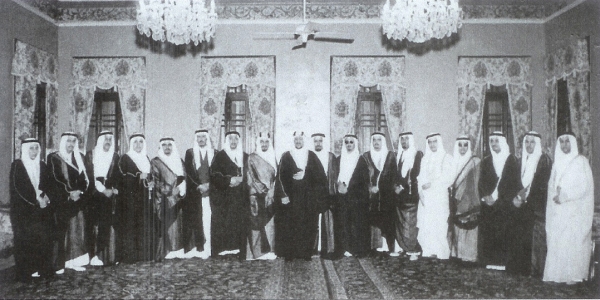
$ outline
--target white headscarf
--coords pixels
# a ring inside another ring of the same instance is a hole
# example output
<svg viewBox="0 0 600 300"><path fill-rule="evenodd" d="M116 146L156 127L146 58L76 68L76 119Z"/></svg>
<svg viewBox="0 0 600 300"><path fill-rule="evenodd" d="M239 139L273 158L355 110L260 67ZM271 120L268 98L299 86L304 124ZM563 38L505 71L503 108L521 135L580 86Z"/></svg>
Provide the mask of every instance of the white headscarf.
<svg viewBox="0 0 600 300"><path fill-rule="evenodd" d="M472 153L471 144L469 137L465 136L461 136L456 139L453 152L453 160L454 174L453 178L456 178L473 155ZM459 142L467 143L468 144L467 148L467 152L463 155L460 154L459 149Z"/></svg>
<svg viewBox="0 0 600 300"><path fill-rule="evenodd" d="M316 133L311 136L313 138L312 151L316 154L320 161L326 173L328 172L329 160L329 152L330 150L329 143L326 139L325 135L321 133ZM315 149L314 140L315 137L322 137L323 139L323 147L321 151L318 151Z"/></svg>
<svg viewBox="0 0 600 300"><path fill-rule="evenodd" d="M233 162L240 168L243 168L243 153L242 142L239 133L237 132L231 131L233 132L229 132L225 135L224 150L231 160ZM228 137L233 134L237 135L240 140L237 145L236 149L232 150L230 146L230 142Z"/></svg>
<svg viewBox="0 0 600 300"><path fill-rule="evenodd" d="M426 139L426 150L423 159L422 164L425 168L425 173L428 179L431 180L438 177L442 175L441 172L442 172L443 160L446 154L443 144L442 136L438 133L434 133L428 135ZM434 153L429 147L428 142L431 140L437 140L437 149Z"/></svg>
<svg viewBox="0 0 600 300"><path fill-rule="evenodd" d="M537 168L538 163L542 153L541 139L539 133L533 131L529 131L523 139L522 149L521 164L521 180L523 187L528 188L531 184ZM525 145L525 141L528 135L534 137L535 145L533 153L529 154L526 149Z"/></svg>
<svg viewBox="0 0 600 300"><path fill-rule="evenodd" d="M387 142L386 138L384 134L379 132L376 132L371 135L370 140L371 144L370 145L370 154L376 168L380 171L382 171L385 163L386 158L388 153ZM374 149L373 144L373 138L376 134L382 137L382 142L381 149L378 151Z"/></svg>
<svg viewBox="0 0 600 300"><path fill-rule="evenodd" d="M494 131L490 136L490 140L495 137L498 138L500 147L500 152L496 153L491 147L490 143L490 151L492 155L493 159L493 163L496 174L499 178L501 178L505 164L506 160L510 154L510 150L505 137L502 132L498 131Z"/></svg>
<svg viewBox="0 0 600 300"><path fill-rule="evenodd" d="M346 135L344 138L344 142L348 138L354 140L355 146L353 152L348 152L346 147L342 146L341 156L340 161L340 169L338 179L339 182L343 182L348 186L354 171L357 165L360 155L359 151L358 140L355 135Z"/></svg>
<svg viewBox="0 0 600 300"><path fill-rule="evenodd" d="M36 192L36 196L41 196L41 191L39 190L40 174L40 151L33 160L29 156L29 150L32 145L37 144L39 148L40 145L37 139L29 138L24 140L21 144L21 160L25 168L29 178Z"/></svg>
<svg viewBox="0 0 600 300"><path fill-rule="evenodd" d="M271 138L269 133L264 133L260 132L256 140L256 148L255 153L260 157L266 161L276 170L277 170L277 165L275 153L273 147ZM261 148L261 141L262 141L264 140L268 141L269 146L267 150L263 152Z"/></svg>
<svg viewBox="0 0 600 300"><path fill-rule="evenodd" d="M113 156L115 150L115 146L114 135L110 132L104 131L100 133L97 139L96 145L93 151L93 162L94 170L93 168L95 178L100 177L104 177L106 178L111 165ZM109 151L104 151L104 144L107 136L114 137L110 147Z"/></svg>
<svg viewBox="0 0 600 300"><path fill-rule="evenodd" d="M553 167L556 171L555 175L557 179L555 182L558 182L563 175L567 168L571 163L575 157L579 155L578 145L575 137L572 133L568 133L560 136L557 140L555 148L554 161L554 165ZM568 138L571 146L571 151L566 155L562 150L560 144L560 138L565 136L569 137Z"/></svg>
<svg viewBox="0 0 600 300"><path fill-rule="evenodd" d="M298 149L294 146L290 152L291 155L294 160L297 167L303 170L305 170L307 164L308 158L308 148L307 148L305 143L304 143L302 148ZM296 131L293 135L294 138L298 136L301 136L304 140L304 132L300 131Z"/></svg>
<svg viewBox="0 0 600 300"><path fill-rule="evenodd" d="M209 135L207 130L197 130L195 133L193 145L193 155L196 168L199 168L201 165L200 152L204 158L208 154L207 160L210 167L214 154L212 143ZM207 140L207 145L201 148L198 144L197 139L198 136L206 136Z"/></svg>
<svg viewBox="0 0 600 300"><path fill-rule="evenodd" d="M400 134L400 138L398 140L398 145L399 153L396 159L396 165L398 165L402 156L402 164L401 174L403 177L407 176L408 171L413 167L416 154L417 154L417 150L415 146L413 133L409 132L405 132ZM402 148L401 141L401 137L407 134L409 141L409 148L405 150Z"/></svg>
<svg viewBox="0 0 600 300"><path fill-rule="evenodd" d="M127 153L126 153L132 160L136 165L139 170L143 173L150 173L150 164L149 160L147 156L147 146L144 135L139 133L135 133L130 137L129 142L129 149ZM143 140L143 148L139 153L134 150L134 142L137 140Z"/></svg>
<svg viewBox="0 0 600 300"><path fill-rule="evenodd" d="M160 145L158 151L158 157L178 176L184 176L185 174L183 170L183 165L177 148L175 142L172 138L162 138L160 141ZM163 150L162 146L168 143L172 143L172 151L170 155L166 155Z"/></svg>
<svg viewBox="0 0 600 300"><path fill-rule="evenodd" d="M75 169L78 170L79 174L83 173L88 181L86 170L84 163L82 159L82 155L79 149L79 140L74 132L64 132L61 136L59 147L59 154L62 159L69 165ZM69 154L66 149L67 139L70 137L75 137L76 139L75 145L73 151L73 153ZM72 164L71 157L73 155L77 164L77 168Z"/></svg>

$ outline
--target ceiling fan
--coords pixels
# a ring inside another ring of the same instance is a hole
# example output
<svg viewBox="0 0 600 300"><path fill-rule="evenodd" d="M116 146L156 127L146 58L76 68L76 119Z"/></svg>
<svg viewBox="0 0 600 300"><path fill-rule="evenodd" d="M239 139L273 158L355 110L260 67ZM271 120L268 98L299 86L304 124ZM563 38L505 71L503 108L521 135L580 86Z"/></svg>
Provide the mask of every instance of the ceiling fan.
<svg viewBox="0 0 600 300"><path fill-rule="evenodd" d="M318 23L306 21L306 0L303 0L303 24L297 26L294 32L261 32L253 34L253 39L258 40L297 40L299 43L291 49L293 50L301 48L305 48L308 41L309 40L340 43L353 43L354 39L338 32L327 32L321 31Z"/></svg>

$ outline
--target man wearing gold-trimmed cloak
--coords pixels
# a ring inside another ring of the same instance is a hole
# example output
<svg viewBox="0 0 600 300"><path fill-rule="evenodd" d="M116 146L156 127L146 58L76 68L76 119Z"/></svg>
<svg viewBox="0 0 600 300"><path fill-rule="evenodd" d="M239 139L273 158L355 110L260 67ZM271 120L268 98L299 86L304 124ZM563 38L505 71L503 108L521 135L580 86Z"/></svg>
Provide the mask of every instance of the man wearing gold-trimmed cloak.
<svg viewBox="0 0 600 300"><path fill-rule="evenodd" d="M55 242L56 242L54 262L58 274L62 274L65 268L73 269L77 271L85 271L84 266L90 262L85 244L84 231L84 210L88 196L87 192L90 184L84 163L84 156L79 150L79 141L77 135L73 132L66 132L61 135L59 150L48 155L48 162L51 187L48 192L51 202L51 207L55 214L56 226Z"/></svg>
<svg viewBox="0 0 600 300"><path fill-rule="evenodd" d="M275 154L273 147L270 133L261 132L257 138L255 152L249 155L247 172L250 206L250 228L247 240L247 249L246 260L261 259L275 259L274 246L275 234L274 217L274 197L277 166Z"/></svg>
<svg viewBox="0 0 600 300"><path fill-rule="evenodd" d="M158 151L158 156L151 160L152 173L152 177L154 181L154 203L158 221L158 242L155 260L159 261L163 259L184 258L181 206L182 200L186 194L185 170L174 140L169 137L160 138L160 147Z"/></svg>

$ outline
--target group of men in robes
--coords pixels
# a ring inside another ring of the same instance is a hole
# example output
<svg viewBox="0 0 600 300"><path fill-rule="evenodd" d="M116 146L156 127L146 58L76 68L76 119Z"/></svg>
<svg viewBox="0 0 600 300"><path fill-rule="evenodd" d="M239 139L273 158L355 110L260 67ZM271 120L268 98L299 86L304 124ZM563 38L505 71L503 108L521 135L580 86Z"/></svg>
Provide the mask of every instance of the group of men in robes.
<svg viewBox="0 0 600 300"><path fill-rule="evenodd" d="M441 135L437 133L426 136L425 155L417 150L412 132L403 132L398 136L398 153L389 150L385 134L377 131L370 136L370 150L360 155L357 135L346 134L339 158L329 151L324 134L316 133L309 138L300 130L293 134L293 149L283 153L278 164L270 132L256 136L256 151L248 156L237 131L225 133L223 151L213 149L208 130L196 130L193 145L181 160L174 140L169 137L161 138L157 157L148 160L143 134L132 134L128 152L121 157L115 151L115 139L111 132L100 132L94 149L84 155L79 150L79 140L74 132L66 132L61 137L59 150L48 155L46 163L39 158L40 144L32 139L22 141L22 157L11 166L11 218L15 234L17 279L64 273L65 268L82 271L87 263L96 266L127 262L235 254L244 259L309 259L316 254L332 259L347 256L364 256L375 251L386 252L391 256L405 254L415 261L419 255L447 260L450 256L514 274L543 276L543 280L573 283L587 279L591 254L591 226L593 211L593 180L588 160L579 153L573 133L562 134L557 141L554 162L542 151L541 136L534 131L524 135L521 158L511 154L504 133L494 131L489 138L490 155L481 160L473 155L471 140L464 135L456 139L453 156L445 152ZM40 253L30 259L25 253Z"/></svg>

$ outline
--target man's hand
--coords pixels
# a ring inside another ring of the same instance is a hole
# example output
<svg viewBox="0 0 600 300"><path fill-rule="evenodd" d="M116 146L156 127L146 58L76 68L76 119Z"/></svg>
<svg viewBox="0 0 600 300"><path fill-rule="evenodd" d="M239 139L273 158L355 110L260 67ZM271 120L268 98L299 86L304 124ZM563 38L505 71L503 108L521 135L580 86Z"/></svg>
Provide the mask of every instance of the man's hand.
<svg viewBox="0 0 600 300"><path fill-rule="evenodd" d="M49 199L45 194L44 197L37 197L37 200L41 208L43 209L48 206L48 205L50 201Z"/></svg>
<svg viewBox="0 0 600 300"><path fill-rule="evenodd" d="M242 177L240 176L231 177L231 178L229 186L231 187L235 187L241 184L242 180Z"/></svg>
<svg viewBox="0 0 600 300"><path fill-rule="evenodd" d="M431 183L426 183L422 185L422 189L425 190L429 189L431 187Z"/></svg>
<svg viewBox="0 0 600 300"><path fill-rule="evenodd" d="M561 204L562 202L560 200L560 196L561 188L559 185L557 188L557 194L553 197L553 201L557 204Z"/></svg>
<svg viewBox="0 0 600 300"><path fill-rule="evenodd" d="M517 196L513 198L513 205L518 208L520 208L524 202L522 197L519 195L517 195Z"/></svg>
<svg viewBox="0 0 600 300"><path fill-rule="evenodd" d="M69 194L69 198L74 201L78 201L79 200L81 195L83 192L79 190L74 190L76 191L71 191Z"/></svg>
<svg viewBox="0 0 600 300"><path fill-rule="evenodd" d="M282 204L286 205L290 203L289 197L285 197L281 199Z"/></svg>
<svg viewBox="0 0 600 300"><path fill-rule="evenodd" d="M147 179L148 175L148 173L142 173L144 172L140 173L140 179Z"/></svg>
<svg viewBox="0 0 600 300"><path fill-rule="evenodd" d="M119 193L118 189L113 188L112 190L114 195L118 195Z"/></svg>
<svg viewBox="0 0 600 300"><path fill-rule="evenodd" d="M102 193L107 197L110 198L113 194L113 190L111 189L106 188Z"/></svg>
<svg viewBox="0 0 600 300"><path fill-rule="evenodd" d="M494 204L496 200L495 201L491 195L489 195L482 198L482 201L489 206L493 205Z"/></svg>
<svg viewBox="0 0 600 300"><path fill-rule="evenodd" d="M397 185L395 188L395 192L396 194L400 194L404 189L405 188L401 185Z"/></svg>
<svg viewBox="0 0 600 300"><path fill-rule="evenodd" d="M341 182L338 182L338 192L341 194L346 194L348 191L348 189L345 183Z"/></svg>
<svg viewBox="0 0 600 300"><path fill-rule="evenodd" d="M379 190L377 186L371 186L369 189L369 190L371 194L375 194L379 192Z"/></svg>
<svg viewBox="0 0 600 300"><path fill-rule="evenodd" d="M294 180L302 180L304 178L304 174L305 174L304 170L300 171L299 171L294 174L293 177Z"/></svg>
<svg viewBox="0 0 600 300"><path fill-rule="evenodd" d="M148 187L148 189L153 189L154 187L154 183L155 182L151 181L147 183Z"/></svg>
<svg viewBox="0 0 600 300"><path fill-rule="evenodd" d="M203 183L205 184L200 184L197 189L200 193L204 193L208 191L209 189L209 183Z"/></svg>

